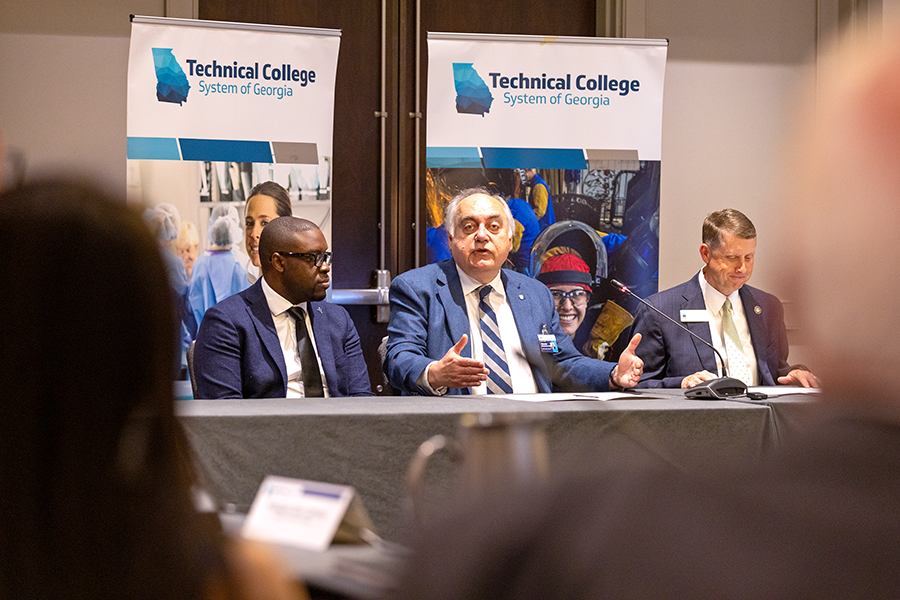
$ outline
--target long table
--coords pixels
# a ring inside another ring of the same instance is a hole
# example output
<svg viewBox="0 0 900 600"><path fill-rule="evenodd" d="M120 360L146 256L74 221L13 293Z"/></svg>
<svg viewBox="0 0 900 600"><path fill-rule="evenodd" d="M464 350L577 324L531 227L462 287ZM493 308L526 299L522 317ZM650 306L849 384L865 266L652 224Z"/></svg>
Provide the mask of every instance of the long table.
<svg viewBox="0 0 900 600"><path fill-rule="evenodd" d="M643 394L607 401L522 402L493 396L431 397L386 397L309 399L223 400L189 400L176 402L176 410L188 436L201 477L211 493L227 508L246 513L263 478L268 474L354 486L383 539L400 541L411 527L405 478L409 463L420 444L435 434L454 436L464 412L548 412L546 427L552 466L587 461L624 446L668 462L687 472L697 472L724 454L759 457L779 444L802 424L811 401L807 396L783 396L762 402L688 400L676 389L656 396ZM453 491L457 467L448 456L437 456L429 466L425 483L425 505L434 505Z"/></svg>

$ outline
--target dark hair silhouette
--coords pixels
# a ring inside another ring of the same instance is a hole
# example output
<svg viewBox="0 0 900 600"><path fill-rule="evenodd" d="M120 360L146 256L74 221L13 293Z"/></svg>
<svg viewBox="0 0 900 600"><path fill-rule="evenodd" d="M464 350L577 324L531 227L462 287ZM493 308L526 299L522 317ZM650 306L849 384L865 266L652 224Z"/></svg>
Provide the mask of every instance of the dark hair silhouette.
<svg viewBox="0 0 900 600"><path fill-rule="evenodd" d="M226 569L217 531L195 513L191 499L192 472L186 457L186 444L173 410L172 368L178 341L172 294L158 246L137 212L92 186L81 183L46 181L24 185L0 196L0 279L4 284L0 330L0 379L3 383L0 424L0 598L199 598L211 577Z"/></svg>

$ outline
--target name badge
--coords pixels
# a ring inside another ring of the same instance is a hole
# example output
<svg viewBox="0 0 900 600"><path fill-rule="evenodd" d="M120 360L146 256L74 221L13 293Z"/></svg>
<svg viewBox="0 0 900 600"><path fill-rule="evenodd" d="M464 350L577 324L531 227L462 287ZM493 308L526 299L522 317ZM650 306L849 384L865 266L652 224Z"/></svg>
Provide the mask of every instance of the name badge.
<svg viewBox="0 0 900 600"><path fill-rule="evenodd" d="M704 310L680 310L680 319L682 323L710 322L709 314L707 310L703 309Z"/></svg>
<svg viewBox="0 0 900 600"><path fill-rule="evenodd" d="M559 351L557 341L555 336L551 334L539 334L538 338L540 345L541 352L550 353L556 353Z"/></svg>

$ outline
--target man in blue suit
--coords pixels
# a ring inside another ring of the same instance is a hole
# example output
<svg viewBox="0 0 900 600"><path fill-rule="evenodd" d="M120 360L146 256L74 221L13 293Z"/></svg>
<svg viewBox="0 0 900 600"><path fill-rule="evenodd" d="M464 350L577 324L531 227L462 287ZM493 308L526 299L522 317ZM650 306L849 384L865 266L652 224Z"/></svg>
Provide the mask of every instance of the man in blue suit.
<svg viewBox="0 0 900 600"><path fill-rule="evenodd" d="M726 209L709 214L703 223L700 253L705 265L699 274L683 284L649 297L649 302L714 346L728 362L728 375L742 379L748 385L791 384L818 388L817 379L804 365L788 365L788 345L781 302L774 296L745 284L752 274L756 245L756 231L751 221L736 209ZM715 379L721 371L712 349L648 308L641 305L631 331L644 335L638 355L644 360L644 375L637 387L692 387L703 381ZM729 342L726 327L730 316L739 341ZM745 376L737 377L742 370Z"/></svg>
<svg viewBox="0 0 900 600"><path fill-rule="evenodd" d="M390 292L391 313L384 369L392 386L406 394L435 395L445 394L526 393L559 391L600 391L633 387L641 376L641 361L633 354L641 337L636 335L617 365L585 357L575 349L568 335L561 330L552 297L545 285L513 271L501 269L512 245L513 219L506 203L482 189L461 191L447 206L445 219L452 259L407 272L393 280Z"/></svg>
<svg viewBox="0 0 900 600"><path fill-rule="evenodd" d="M205 399L322 396L370 396L371 390L358 334L346 310L324 300L328 286L331 258L324 236L317 226L308 220L288 216L275 219L266 225L260 238L259 251L262 277L251 287L220 302L207 311L199 329L194 352L194 367L199 397Z"/></svg>

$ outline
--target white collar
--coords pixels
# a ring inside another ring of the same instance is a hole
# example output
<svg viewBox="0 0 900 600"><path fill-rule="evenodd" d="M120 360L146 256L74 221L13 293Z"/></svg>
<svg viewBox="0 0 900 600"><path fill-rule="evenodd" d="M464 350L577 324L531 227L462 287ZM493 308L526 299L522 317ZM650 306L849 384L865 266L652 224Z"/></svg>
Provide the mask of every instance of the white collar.
<svg viewBox="0 0 900 600"><path fill-rule="evenodd" d="M733 308L740 306L740 302L739 289L735 291L727 297L708 283L705 277L702 268L698 276L707 310L712 314L718 315L726 298L730 299Z"/></svg>
<svg viewBox="0 0 900 600"><path fill-rule="evenodd" d="M459 276L464 296L467 296L473 291L485 285L466 274L454 261ZM502 280L500 270L494 279L488 283L492 288L492 293L497 293L505 299L505 289Z"/></svg>

